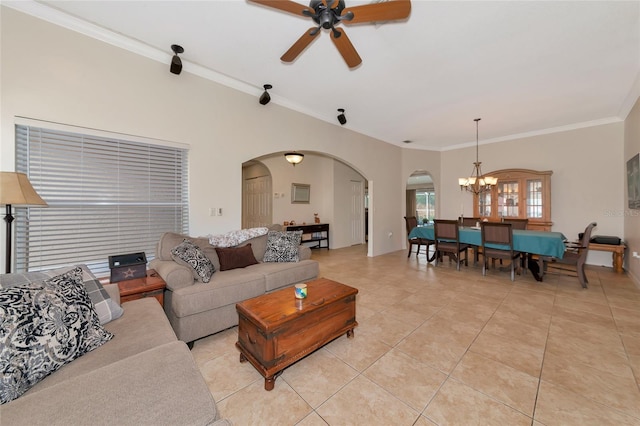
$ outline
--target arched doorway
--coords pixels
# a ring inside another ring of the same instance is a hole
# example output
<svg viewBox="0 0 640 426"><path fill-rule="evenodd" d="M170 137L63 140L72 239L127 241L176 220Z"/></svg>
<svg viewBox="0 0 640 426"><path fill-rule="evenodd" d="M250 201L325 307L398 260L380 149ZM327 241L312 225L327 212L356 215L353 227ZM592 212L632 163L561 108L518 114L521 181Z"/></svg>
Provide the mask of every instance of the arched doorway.
<svg viewBox="0 0 640 426"><path fill-rule="evenodd" d="M407 180L406 189L406 217L415 216L419 223L429 223L435 218L436 212L436 206L435 187L432 178L428 171L417 170L411 174Z"/></svg>
<svg viewBox="0 0 640 426"><path fill-rule="evenodd" d="M265 209L269 210L268 214L259 215L269 224L295 221L298 225L314 223L316 216L323 223L330 224L330 249L367 244L368 207L369 181L350 165L327 154L314 152L304 152L304 160L295 166L287 162L282 153L272 153L243 163L242 227L265 226L251 219L253 211L261 212ZM309 187L309 200L305 202L295 202L292 198L292 187L295 183Z"/></svg>

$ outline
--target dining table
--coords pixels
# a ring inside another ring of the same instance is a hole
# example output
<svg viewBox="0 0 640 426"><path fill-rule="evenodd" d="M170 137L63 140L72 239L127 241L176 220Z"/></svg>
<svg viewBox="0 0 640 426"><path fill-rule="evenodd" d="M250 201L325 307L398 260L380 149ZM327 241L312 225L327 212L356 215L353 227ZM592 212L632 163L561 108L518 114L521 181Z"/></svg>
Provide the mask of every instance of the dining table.
<svg viewBox="0 0 640 426"><path fill-rule="evenodd" d="M525 253L538 255L541 275L543 272L543 258L553 258L562 259L564 255L566 238L561 232L526 230L519 230L513 229L513 250ZM460 226L459 233L460 242L479 247L482 246L481 227L468 227ZM409 239L414 238L420 238L435 241L434 225L424 225L413 228L409 234ZM508 246L492 245L487 245L493 248L508 248Z"/></svg>
<svg viewBox="0 0 640 426"><path fill-rule="evenodd" d="M513 229L513 247L515 251L562 259L564 254L566 237L562 233L549 231L519 230ZM459 229L459 234L460 242L476 246L482 246L482 239L480 227L461 227ZM409 238L420 238L435 241L434 225L426 225L413 228L409 234ZM499 245L492 245L493 248L506 248Z"/></svg>

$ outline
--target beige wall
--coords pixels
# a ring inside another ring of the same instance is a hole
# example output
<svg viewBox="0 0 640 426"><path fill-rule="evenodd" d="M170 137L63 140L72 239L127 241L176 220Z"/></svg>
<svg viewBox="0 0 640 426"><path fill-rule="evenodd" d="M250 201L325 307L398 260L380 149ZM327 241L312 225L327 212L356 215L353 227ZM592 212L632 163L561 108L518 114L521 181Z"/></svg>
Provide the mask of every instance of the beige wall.
<svg viewBox="0 0 640 426"><path fill-rule="evenodd" d="M241 227L242 164L249 160L294 149L339 159L367 179L370 197L369 256L405 248L404 224L405 189L407 178L416 170L425 170L433 176L439 217L457 217L463 205L466 212L471 213L471 197L460 193L456 178L469 173L475 157L475 148L436 152L396 147L332 124L326 123L281 107L274 102L265 107L258 104L259 89L252 96L184 72L179 77L169 73L166 65L0 6L0 170L14 170L14 117L19 116L190 144L190 232L195 235L224 232ZM627 122L514 140L480 147L480 157L485 171L514 167L552 170L552 211L554 228L573 238L592 220L598 221L597 234L625 235L638 251L637 218L613 214L625 205L624 166L627 157L640 150L638 105ZM317 194L315 187L333 186L335 175L323 173L321 182L312 185L312 198ZM590 263L610 265L609 255L590 256ZM328 198L320 213L323 221L331 221ZM225 215L212 217L207 213L210 207L222 207ZM309 221L315 211L308 211L293 219ZM288 185L272 189L289 194ZM294 172L303 173L304 161Z"/></svg>
<svg viewBox="0 0 640 426"><path fill-rule="evenodd" d="M640 259L632 256L632 252L640 252L640 210L633 210L628 208L628 195L625 189L623 200L624 204L616 211L620 212L619 216L623 217L625 230L624 237L628 247L627 254L625 261L625 268L633 277L636 283L640 283ZM625 166L627 161L640 152L640 100L638 100L626 120L624 130L624 158Z"/></svg>

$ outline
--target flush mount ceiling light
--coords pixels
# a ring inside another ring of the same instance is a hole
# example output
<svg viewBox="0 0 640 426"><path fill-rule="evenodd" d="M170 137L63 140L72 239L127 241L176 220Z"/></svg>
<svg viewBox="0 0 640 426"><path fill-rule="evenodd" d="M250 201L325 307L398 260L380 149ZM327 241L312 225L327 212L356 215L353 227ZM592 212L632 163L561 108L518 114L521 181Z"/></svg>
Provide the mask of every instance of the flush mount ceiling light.
<svg viewBox="0 0 640 426"><path fill-rule="evenodd" d="M476 123L476 161L473 168L472 173L469 177L459 178L458 180L461 190L465 189L465 190L474 194L478 195L491 190L492 186L497 185L497 178L483 175L481 169L481 163L478 158L478 124L481 119L479 118L473 119Z"/></svg>
<svg viewBox="0 0 640 426"><path fill-rule="evenodd" d="M182 68L182 63L180 58L177 54L182 54L185 50L179 45L174 44L170 46L174 54L171 63L170 68L170 72L177 75L181 74Z"/></svg>
<svg viewBox="0 0 640 426"><path fill-rule="evenodd" d="M339 108L338 110L340 113L337 117L338 120L341 125L342 125L346 124L347 120L344 114L344 110L345 111L343 108Z"/></svg>
<svg viewBox="0 0 640 426"><path fill-rule="evenodd" d="M286 160L295 167L295 165L300 163L302 162L304 158L304 154L295 152L288 152L284 154Z"/></svg>
<svg viewBox="0 0 640 426"><path fill-rule="evenodd" d="M272 89L272 85L270 84L266 84L262 87L264 87L264 91L260 97L258 102L262 105L266 105L270 102L271 98L267 90Z"/></svg>

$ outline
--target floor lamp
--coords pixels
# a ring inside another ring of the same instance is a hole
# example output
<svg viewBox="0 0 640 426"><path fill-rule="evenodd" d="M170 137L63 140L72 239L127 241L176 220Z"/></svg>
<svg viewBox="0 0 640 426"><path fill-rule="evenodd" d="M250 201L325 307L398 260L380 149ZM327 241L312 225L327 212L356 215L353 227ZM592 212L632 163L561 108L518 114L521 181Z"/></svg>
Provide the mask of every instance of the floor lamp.
<svg viewBox="0 0 640 426"><path fill-rule="evenodd" d="M47 206L46 202L39 196L32 186L25 173L9 172L0 172L0 206L6 206L6 213L4 219L6 223L6 256L5 265L6 273L11 273L12 229L12 224L14 217L12 214L12 206L18 207L39 206Z"/></svg>

